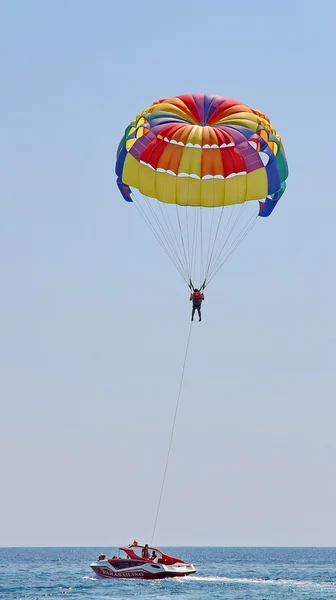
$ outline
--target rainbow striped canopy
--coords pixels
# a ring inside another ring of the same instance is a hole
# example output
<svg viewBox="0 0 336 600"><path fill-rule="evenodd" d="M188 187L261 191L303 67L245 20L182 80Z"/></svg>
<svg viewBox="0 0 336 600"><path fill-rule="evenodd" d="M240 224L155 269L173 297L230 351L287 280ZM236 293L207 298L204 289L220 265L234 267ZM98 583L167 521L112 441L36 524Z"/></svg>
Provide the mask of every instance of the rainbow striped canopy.
<svg viewBox="0 0 336 600"><path fill-rule="evenodd" d="M117 150L116 171L118 186L125 200L134 204L188 285L192 288L195 277L199 277L204 289L249 232L258 218L269 216L285 191L288 168L283 145L280 137L266 116L244 104L228 98L203 94L187 94L157 101L140 113L128 126ZM254 211L251 217L247 205ZM260 201L256 208L252 201Z"/></svg>
<svg viewBox="0 0 336 600"><path fill-rule="evenodd" d="M138 115L127 128L118 149L116 166L117 182L125 200L131 200L132 187L145 195L166 203L190 206L217 207L242 203L251 200L260 200L259 216L268 216L285 190L285 181L288 175L288 168L281 139L265 115L237 101L219 96L200 94L188 94L157 101Z"/></svg>

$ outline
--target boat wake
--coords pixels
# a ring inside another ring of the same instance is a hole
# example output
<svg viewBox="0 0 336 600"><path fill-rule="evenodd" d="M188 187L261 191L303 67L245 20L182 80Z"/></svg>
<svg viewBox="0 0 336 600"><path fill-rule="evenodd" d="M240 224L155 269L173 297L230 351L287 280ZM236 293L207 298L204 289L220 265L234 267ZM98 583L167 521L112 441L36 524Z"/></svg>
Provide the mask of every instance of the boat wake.
<svg viewBox="0 0 336 600"><path fill-rule="evenodd" d="M278 578L259 578L251 577L251 578L219 576L193 576L186 577L186 581L191 582L208 582L219 583L224 582L229 584L240 583L244 583L249 584L254 583L258 584L275 585L293 587L305 587L331 589L336 590L336 581L322 581L302 580Z"/></svg>

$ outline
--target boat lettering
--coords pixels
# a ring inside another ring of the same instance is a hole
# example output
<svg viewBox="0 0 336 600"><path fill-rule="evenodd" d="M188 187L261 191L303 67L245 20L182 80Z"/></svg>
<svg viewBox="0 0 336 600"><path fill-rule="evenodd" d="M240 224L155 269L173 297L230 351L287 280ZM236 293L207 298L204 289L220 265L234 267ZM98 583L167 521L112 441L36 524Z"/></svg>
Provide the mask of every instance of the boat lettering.
<svg viewBox="0 0 336 600"><path fill-rule="evenodd" d="M117 572L113 572L109 569L101 568L99 572L99 574L106 577L130 578L137 577L135 578L143 577L143 571L136 571L119 573Z"/></svg>

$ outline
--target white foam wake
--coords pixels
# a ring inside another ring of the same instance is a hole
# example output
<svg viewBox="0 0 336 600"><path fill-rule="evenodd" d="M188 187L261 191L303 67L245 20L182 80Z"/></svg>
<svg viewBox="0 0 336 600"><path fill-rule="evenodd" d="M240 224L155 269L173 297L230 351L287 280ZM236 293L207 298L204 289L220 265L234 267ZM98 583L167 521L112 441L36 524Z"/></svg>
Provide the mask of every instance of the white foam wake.
<svg viewBox="0 0 336 600"><path fill-rule="evenodd" d="M271 578L259 578L253 577L249 578L239 577L213 576L189 576L185 581L210 582L243 583L253 583L271 585L296 586L306 587L325 588L336 590L336 581L320 581L320 582L309 580L305 580L285 579L281 578L277 579Z"/></svg>

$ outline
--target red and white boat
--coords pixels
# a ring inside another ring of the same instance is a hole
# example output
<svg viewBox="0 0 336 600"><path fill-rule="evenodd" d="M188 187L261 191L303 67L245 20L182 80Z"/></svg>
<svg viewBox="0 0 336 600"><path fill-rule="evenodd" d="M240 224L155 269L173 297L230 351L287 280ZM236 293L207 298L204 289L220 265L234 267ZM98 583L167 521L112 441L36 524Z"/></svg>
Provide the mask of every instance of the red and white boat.
<svg viewBox="0 0 336 600"><path fill-rule="evenodd" d="M149 579L159 579L163 578L187 576L196 572L195 568L191 563L187 563L178 558L172 557L155 548L132 544L129 546L119 548L119 556L114 556L109 559L104 555L100 555L98 560L90 565L97 576L105 578ZM144 554L148 554L148 559Z"/></svg>

